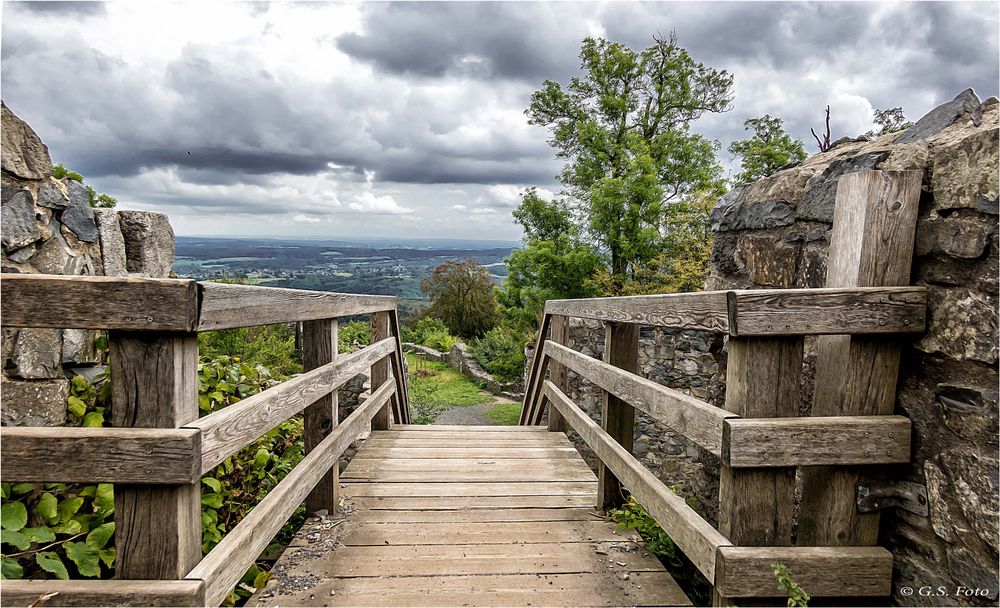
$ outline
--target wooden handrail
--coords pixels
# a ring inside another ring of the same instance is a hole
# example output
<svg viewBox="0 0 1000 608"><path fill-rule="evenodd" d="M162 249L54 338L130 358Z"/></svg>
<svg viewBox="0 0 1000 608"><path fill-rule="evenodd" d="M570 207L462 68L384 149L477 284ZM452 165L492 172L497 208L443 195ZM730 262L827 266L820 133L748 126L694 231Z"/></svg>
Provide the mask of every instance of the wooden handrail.
<svg viewBox="0 0 1000 608"><path fill-rule="evenodd" d="M395 385L391 378L374 391L368 399L325 438L234 528L201 561L185 578L204 581L206 588L206 606L216 606L222 603L230 591L323 475L359 435L366 430L376 412L385 405L395 392Z"/></svg>
<svg viewBox="0 0 1000 608"><path fill-rule="evenodd" d="M643 325L726 333L733 336L804 335L908 333L924 331L926 322L926 287L867 287L851 288L737 290L563 300L551 300L546 303L545 313L606 321L636 323Z"/></svg>
<svg viewBox="0 0 1000 608"><path fill-rule="evenodd" d="M205 606L205 585L199 580L72 580L35 579L12 580L7 579L0 585L0 597L4 606L76 606L80 607L115 606L170 607L185 606ZM49 600L39 602L40 598L49 594L55 594Z"/></svg>
<svg viewBox="0 0 1000 608"><path fill-rule="evenodd" d="M387 338L382 341L350 354L338 358L333 362L304 373L209 415L187 424L185 428L200 430L202 438L202 455L201 472L207 473L237 451L299 412L323 395L335 390L359 373L366 372L371 365L391 355L395 347L394 338Z"/></svg>

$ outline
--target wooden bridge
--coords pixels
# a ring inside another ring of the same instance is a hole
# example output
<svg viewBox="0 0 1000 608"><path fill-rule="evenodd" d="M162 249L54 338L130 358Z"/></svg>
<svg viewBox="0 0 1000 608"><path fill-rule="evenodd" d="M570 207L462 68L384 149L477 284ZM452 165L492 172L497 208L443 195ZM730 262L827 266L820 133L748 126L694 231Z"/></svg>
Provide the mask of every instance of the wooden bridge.
<svg viewBox="0 0 1000 608"><path fill-rule="evenodd" d="M309 592L273 600L286 605L685 605L689 601L657 562L595 513L620 503L626 490L644 506L715 589L716 604L771 601L779 594L771 565L780 562L813 597L871 598L890 594L893 556L877 544L878 513L858 513L854 491L859 478L879 476L883 465L910 461L910 420L893 414L900 348L896 335L924 331L926 290L908 285L921 173L868 171L844 176L839 182L826 288L712 292L548 302L518 428L411 427L394 299L174 280L3 275L2 326L101 329L110 331L114 428L2 428L2 481L115 483L117 581L3 581L3 604L218 606L303 500L310 511L336 512L342 497L350 509L335 546L320 562L303 558L296 565L319 580ZM197 332L280 322L302 322L304 374L200 419L197 404ZM201 555L199 478L279 423L303 412L307 457L206 556ZM727 333L729 337L726 406L721 409L638 376L638 328L641 324ZM635 409L681 433L721 461L719 524L709 524L630 454ZM596 360L566 347L569 316L607 321L605 360ZM370 315L373 343L356 353L337 355L337 317ZM817 336L816 393L810 417L798 416L804 336ZM595 422L567 397L569 371L604 390L601 423ZM337 421L337 388L359 372L370 373L372 393L346 420ZM596 477L583 463L563 433L571 427L601 460ZM371 435L339 479L337 462L347 447L371 429ZM792 515L797 469L804 487L796 531Z"/></svg>

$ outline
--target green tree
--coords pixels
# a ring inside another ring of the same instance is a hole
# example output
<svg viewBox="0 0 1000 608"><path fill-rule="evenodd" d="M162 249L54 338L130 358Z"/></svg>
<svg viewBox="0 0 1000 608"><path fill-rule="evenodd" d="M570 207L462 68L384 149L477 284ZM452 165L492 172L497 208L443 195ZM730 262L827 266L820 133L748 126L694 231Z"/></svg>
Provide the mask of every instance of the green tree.
<svg viewBox="0 0 1000 608"><path fill-rule="evenodd" d="M772 174L780 168L792 162L805 160L806 155L803 141L794 139L783 129L783 119L766 114L760 117L747 119L744 123L745 130L752 132L752 136L747 139L732 142L727 150L734 155L741 157L741 171L735 178L740 183L748 183Z"/></svg>
<svg viewBox="0 0 1000 608"><path fill-rule="evenodd" d="M865 134L871 137L877 137L907 129L914 124L905 118L903 111L901 107L896 107L885 110L874 109L873 122L877 129L870 130Z"/></svg>
<svg viewBox="0 0 1000 608"><path fill-rule="evenodd" d="M722 112L730 109L732 78L726 71L709 68L696 61L671 37L654 39L654 44L641 52L603 39L585 38L580 55L583 77L573 77L566 87L548 80L532 96L527 115L531 124L547 127L552 136L549 142L567 162L559 177L567 198L568 216L601 254L611 276L619 282L662 252L665 203L685 198L698 190L714 188L721 179L721 169L714 155L718 145L691 131L690 124L706 112Z"/></svg>
<svg viewBox="0 0 1000 608"><path fill-rule="evenodd" d="M495 325L498 319L497 305L491 274L475 260L470 258L462 260L448 260L437 266L429 277L421 282L421 291L429 296L431 303L426 315L442 320L452 334L465 337L475 337L483 335Z"/></svg>

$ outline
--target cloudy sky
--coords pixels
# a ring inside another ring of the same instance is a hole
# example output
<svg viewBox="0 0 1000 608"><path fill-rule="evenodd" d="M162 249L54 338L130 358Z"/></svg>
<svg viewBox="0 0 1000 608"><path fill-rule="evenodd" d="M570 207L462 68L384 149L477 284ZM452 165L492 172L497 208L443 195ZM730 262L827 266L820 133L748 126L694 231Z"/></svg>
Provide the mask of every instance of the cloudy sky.
<svg viewBox="0 0 1000 608"><path fill-rule="evenodd" d="M984 99L998 93L998 3L761 3L371 3L200 3L147 2L3 2L0 77L3 100L41 135L55 160L83 174L94 188L117 196L122 206L167 212L179 235L405 236L516 239L521 235L509 215L523 187L533 185L555 193L558 167L543 128L529 126L523 113L531 93L547 78L564 82L577 72L579 43L586 36L602 36L639 48L648 46L654 34L674 31L696 60L734 73L734 110L697 121L694 129L725 144L743 135L742 120L766 113L783 117L790 132L816 151L808 127L821 125L823 107L832 105L834 138L869 130L873 108L901 106L912 120L970 86Z"/></svg>

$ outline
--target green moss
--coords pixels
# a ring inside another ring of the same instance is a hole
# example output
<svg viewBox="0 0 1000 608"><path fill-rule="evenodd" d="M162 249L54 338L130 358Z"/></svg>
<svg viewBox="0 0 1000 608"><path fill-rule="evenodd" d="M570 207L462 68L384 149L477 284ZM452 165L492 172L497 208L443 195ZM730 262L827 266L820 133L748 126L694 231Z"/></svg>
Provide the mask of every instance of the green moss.
<svg viewBox="0 0 1000 608"><path fill-rule="evenodd" d="M412 422L416 424L429 424L443 411L456 407L465 407L490 402L494 397L482 390L460 372L446 363L423 360L411 354L406 354L409 371L409 390Z"/></svg>
<svg viewBox="0 0 1000 608"><path fill-rule="evenodd" d="M514 426L518 424L520 415L521 407L521 403L499 403L484 413L487 418L498 425L503 425Z"/></svg>

